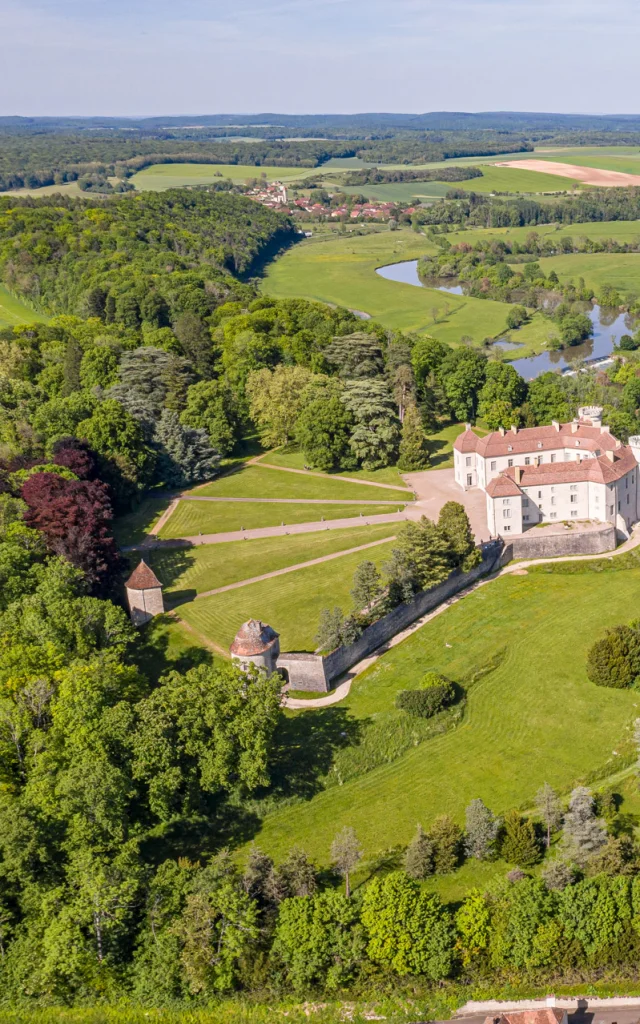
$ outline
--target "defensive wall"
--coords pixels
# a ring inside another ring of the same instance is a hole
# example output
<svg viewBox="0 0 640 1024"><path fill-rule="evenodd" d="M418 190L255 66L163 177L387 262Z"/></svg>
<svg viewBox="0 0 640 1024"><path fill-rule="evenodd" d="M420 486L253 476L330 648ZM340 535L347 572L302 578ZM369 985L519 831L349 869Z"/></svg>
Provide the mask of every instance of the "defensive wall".
<svg viewBox="0 0 640 1024"><path fill-rule="evenodd" d="M515 560L546 558L573 555L603 554L614 550L617 542L616 527L611 523L604 523L598 528L583 532L567 530L561 533L549 533L535 527L523 534L506 540L501 559L502 564Z"/></svg>

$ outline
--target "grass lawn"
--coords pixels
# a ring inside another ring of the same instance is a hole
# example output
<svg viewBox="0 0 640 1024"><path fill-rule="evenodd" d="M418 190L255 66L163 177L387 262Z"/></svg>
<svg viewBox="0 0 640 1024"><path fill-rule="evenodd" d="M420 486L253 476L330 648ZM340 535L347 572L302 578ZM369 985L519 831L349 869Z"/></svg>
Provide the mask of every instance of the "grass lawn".
<svg viewBox="0 0 640 1024"><path fill-rule="evenodd" d="M508 331L505 337L510 341L524 347L511 350L505 353L505 359L519 359L532 354L536 354L548 348L549 339L557 337L557 332L552 321L538 312L532 315L531 319L520 328Z"/></svg>
<svg viewBox="0 0 640 1024"><path fill-rule="evenodd" d="M0 285L0 327L10 327L37 322L45 322L50 318L44 314L36 312L9 292L4 286Z"/></svg>
<svg viewBox="0 0 640 1024"><path fill-rule="evenodd" d="M261 284L262 291L277 298L298 297L322 301L366 312L390 329L428 333L447 342L457 342L462 335L468 335L478 342L502 333L510 307L505 303L450 295L439 291L386 280L375 273L376 268L388 264L417 258L435 248L423 237L410 230L399 230L395 232L386 231L359 236L322 235L299 244L271 263Z"/></svg>
<svg viewBox="0 0 640 1024"><path fill-rule="evenodd" d="M325 520L387 514L404 509L402 502L396 505L356 504L299 504L187 501L181 501L159 533L160 538L169 539L235 531L242 528L249 529L320 521L323 516Z"/></svg>
<svg viewBox="0 0 640 1024"><path fill-rule="evenodd" d="M242 165L232 165L201 163L173 163L153 165L133 175L130 180L138 190L160 191L175 187L213 183L220 178L230 179L236 182L243 182L249 178L260 178L264 173L269 181L301 179L309 175L318 173L318 168L281 167Z"/></svg>
<svg viewBox="0 0 640 1024"><path fill-rule="evenodd" d="M428 469L440 469L453 468L453 445L456 439L464 429L464 424L455 423L446 425L436 432L428 435L428 439L431 453L431 460ZM481 436L489 432L476 424L473 429Z"/></svg>
<svg viewBox="0 0 640 1024"><path fill-rule="evenodd" d="M289 473L253 464L219 478L190 492L203 496L270 498L331 499L336 501L361 500L372 502L396 501L404 496L399 491L397 496L386 488L378 488L365 484L352 483L338 478Z"/></svg>
<svg viewBox="0 0 640 1024"><path fill-rule="evenodd" d="M188 600L199 593L340 551L346 550L394 535L397 531L397 524L376 524L368 527L364 526L283 537L275 537L200 546L189 549L148 551L145 558L164 585L167 593L173 595L171 603Z"/></svg>
<svg viewBox="0 0 640 1024"><path fill-rule="evenodd" d="M357 470L332 473L331 476L336 478L347 477L375 483L379 483L399 488L406 489L406 485L399 470L392 467L387 467L379 470ZM266 453L261 461L272 465L303 470L305 466L305 454L292 445L291 447ZM393 500L392 492L388 499Z"/></svg>
<svg viewBox="0 0 640 1024"><path fill-rule="evenodd" d="M171 500L169 496L149 496L144 498L138 507L132 512L114 519L113 530L118 545L122 547L141 543L149 532L162 513L166 510Z"/></svg>
<svg viewBox="0 0 640 1024"><path fill-rule="evenodd" d="M553 268L563 284L573 279L576 283L579 277L584 278L585 284L598 292L605 284L617 288L623 297L639 296L640 292L640 253L599 253L597 254L573 254L551 257L540 260L541 267L547 275Z"/></svg>
<svg viewBox="0 0 640 1024"><path fill-rule="evenodd" d="M331 562L314 566L277 578L249 585L243 588L191 602L180 607L180 616L200 633L226 648L230 645L240 625L249 618L258 618L272 625L280 634L280 643L282 651L314 651L314 640L321 612L324 608L340 606L346 614L352 607L350 593L354 571L363 560L370 560L379 566L389 558L393 542L389 541L369 551L356 553ZM260 574L261 566L254 563L254 575Z"/></svg>
<svg viewBox="0 0 640 1024"><path fill-rule="evenodd" d="M410 840L418 821L427 826L437 814L449 812L462 822L468 801L479 796L498 814L514 806L530 806L538 788L545 780L564 793L594 768L607 765L613 773L637 712L638 692L600 689L587 680L585 666L588 647L609 626L626 621L640 582L640 568L611 572L538 573L501 579L475 590L388 653L355 682L348 699L322 713L339 716L343 732L361 729L359 745L366 743L366 733L398 718L393 701L398 690L414 686L427 670L437 670L459 681L477 671L504 649L501 664L470 687L464 720L456 729L409 748L406 753L359 776L267 815L255 842L268 853L280 857L297 843L326 864L332 838L345 824L355 827L367 856Z"/></svg>

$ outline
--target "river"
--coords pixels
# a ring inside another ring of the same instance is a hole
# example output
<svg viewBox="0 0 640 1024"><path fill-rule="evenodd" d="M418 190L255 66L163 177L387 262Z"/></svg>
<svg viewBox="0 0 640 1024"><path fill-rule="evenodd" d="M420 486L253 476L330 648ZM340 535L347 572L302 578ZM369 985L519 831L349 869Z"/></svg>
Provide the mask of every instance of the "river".
<svg viewBox="0 0 640 1024"><path fill-rule="evenodd" d="M535 356L510 360L515 369L527 380L532 379L550 370L565 371L578 361L603 359L612 353L615 342L624 334L633 331L627 314L621 313L616 309L608 309L597 305L585 304L585 311L593 323L593 336L583 343L560 351L548 351ZM385 279L420 287L432 287L450 294L462 296L464 293L462 285L438 286L424 285L417 272L418 260L411 260L380 267L376 272ZM520 347L517 343L508 341L498 341L493 344L504 350L509 349L516 350Z"/></svg>

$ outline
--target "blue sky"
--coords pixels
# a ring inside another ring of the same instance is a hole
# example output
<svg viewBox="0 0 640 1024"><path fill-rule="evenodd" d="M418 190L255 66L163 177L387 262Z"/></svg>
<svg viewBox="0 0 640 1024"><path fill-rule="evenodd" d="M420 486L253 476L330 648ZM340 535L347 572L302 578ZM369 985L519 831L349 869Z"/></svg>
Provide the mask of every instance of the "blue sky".
<svg viewBox="0 0 640 1024"><path fill-rule="evenodd" d="M515 110L640 113L638 43L640 4L631 0L277 0L0 0L2 63L0 70L0 114L135 115L268 111L317 112L468 110Z"/></svg>

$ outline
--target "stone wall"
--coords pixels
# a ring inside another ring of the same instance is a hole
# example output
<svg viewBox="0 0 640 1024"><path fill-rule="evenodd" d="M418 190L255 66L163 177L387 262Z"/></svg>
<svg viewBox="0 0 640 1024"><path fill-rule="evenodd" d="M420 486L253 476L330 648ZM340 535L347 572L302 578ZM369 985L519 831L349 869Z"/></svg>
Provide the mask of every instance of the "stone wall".
<svg viewBox="0 0 640 1024"><path fill-rule="evenodd" d="M515 560L558 557L569 555L601 554L614 550L616 546L616 531L613 523L605 523L599 529L580 532L570 530L560 533L545 533L544 529L534 528L522 535L506 539L501 560L502 564Z"/></svg>
<svg viewBox="0 0 640 1024"><path fill-rule="evenodd" d="M132 621L137 626L143 625L153 617L164 612L162 589L158 587L144 590L134 590L126 587L126 594Z"/></svg>
<svg viewBox="0 0 640 1024"><path fill-rule="evenodd" d="M284 653L279 656L277 662L277 670L284 672L291 689L308 691L327 692L329 687L324 664L324 660L322 656L309 653Z"/></svg>
<svg viewBox="0 0 640 1024"><path fill-rule="evenodd" d="M454 572L439 586L420 593L411 601L398 607L366 629L358 640L352 645L340 647L324 658L324 669L327 681L332 681L346 672L354 665L380 647L420 617L434 609L477 580L499 566L502 545L502 541L494 541L481 546L483 561L469 573Z"/></svg>

